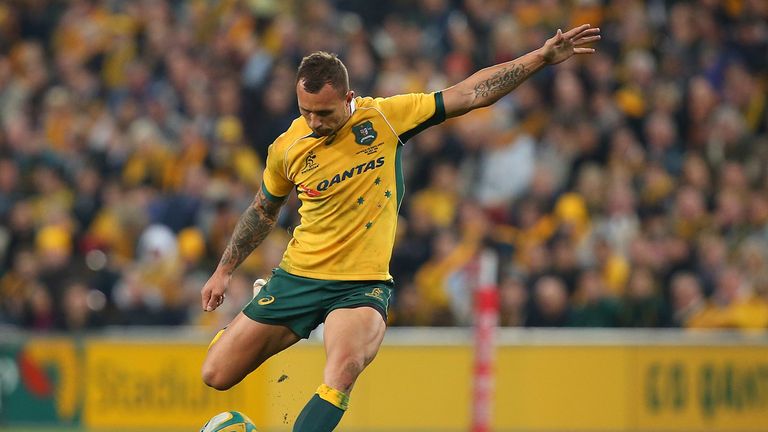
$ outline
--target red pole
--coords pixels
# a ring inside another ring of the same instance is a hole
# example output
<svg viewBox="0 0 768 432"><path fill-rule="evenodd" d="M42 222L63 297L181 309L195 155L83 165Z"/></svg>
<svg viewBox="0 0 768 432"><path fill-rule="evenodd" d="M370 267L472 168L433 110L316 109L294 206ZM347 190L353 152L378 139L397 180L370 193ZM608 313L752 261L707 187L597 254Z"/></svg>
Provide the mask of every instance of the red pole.
<svg viewBox="0 0 768 432"><path fill-rule="evenodd" d="M490 250L484 250L480 256L478 274L474 295L475 302L474 343L473 407L471 432L489 432L491 429L494 377L495 337L495 330L498 325L498 301L497 278L498 259L496 253Z"/></svg>

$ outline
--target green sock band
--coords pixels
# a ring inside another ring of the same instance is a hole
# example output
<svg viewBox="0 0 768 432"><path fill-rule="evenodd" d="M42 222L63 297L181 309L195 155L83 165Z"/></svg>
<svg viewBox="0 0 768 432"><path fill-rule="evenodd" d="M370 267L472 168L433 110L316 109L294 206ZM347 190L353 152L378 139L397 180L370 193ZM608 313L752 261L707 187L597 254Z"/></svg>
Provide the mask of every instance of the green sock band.
<svg viewBox="0 0 768 432"><path fill-rule="evenodd" d="M320 397L319 394L315 394L305 406L294 423L293 432L332 432L339 423L345 411Z"/></svg>

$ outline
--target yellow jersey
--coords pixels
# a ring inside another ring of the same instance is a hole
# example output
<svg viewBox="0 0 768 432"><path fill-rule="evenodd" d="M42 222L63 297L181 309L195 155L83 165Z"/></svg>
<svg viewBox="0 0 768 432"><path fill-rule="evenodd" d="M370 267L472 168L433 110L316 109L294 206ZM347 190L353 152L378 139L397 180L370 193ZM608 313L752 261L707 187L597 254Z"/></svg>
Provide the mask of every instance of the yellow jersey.
<svg viewBox="0 0 768 432"><path fill-rule="evenodd" d="M322 137L314 134L303 118L297 118L285 133L278 137L269 148L261 189L268 198L279 202L295 189L302 204L299 210L301 221L286 249L280 267L291 274L318 279L341 280L390 280L389 265L395 238L398 212L405 191L401 164L401 148L408 139L430 126L446 120L441 92L426 94L407 94L384 98L357 97L352 101L350 118L334 135Z"/></svg>

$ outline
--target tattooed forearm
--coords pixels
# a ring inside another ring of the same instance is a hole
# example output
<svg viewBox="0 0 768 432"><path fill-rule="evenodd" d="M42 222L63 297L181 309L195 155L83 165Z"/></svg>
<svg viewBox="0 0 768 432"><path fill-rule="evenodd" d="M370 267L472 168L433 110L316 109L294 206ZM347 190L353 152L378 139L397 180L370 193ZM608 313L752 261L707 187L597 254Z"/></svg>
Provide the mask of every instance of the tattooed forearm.
<svg viewBox="0 0 768 432"><path fill-rule="evenodd" d="M480 82L474 86L475 98L491 98L495 100L505 95L515 88L526 79L530 71L522 64L511 64L495 73L489 78Z"/></svg>
<svg viewBox="0 0 768 432"><path fill-rule="evenodd" d="M230 273L240 265L267 236L274 226L282 203L275 203L266 198L263 191L259 190L254 200L248 208L241 216L219 263L219 267Z"/></svg>

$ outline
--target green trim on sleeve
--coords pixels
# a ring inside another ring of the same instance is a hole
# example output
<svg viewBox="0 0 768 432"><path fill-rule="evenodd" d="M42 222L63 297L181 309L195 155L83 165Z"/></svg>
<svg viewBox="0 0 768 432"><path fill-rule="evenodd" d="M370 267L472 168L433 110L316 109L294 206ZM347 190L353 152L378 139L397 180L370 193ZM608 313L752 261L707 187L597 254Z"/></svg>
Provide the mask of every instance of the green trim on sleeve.
<svg viewBox="0 0 768 432"><path fill-rule="evenodd" d="M262 181L261 185L261 189L264 194L270 201L278 203L283 201L285 200L287 196L281 196L283 197L276 196L269 192L266 187L263 181Z"/></svg>
<svg viewBox="0 0 768 432"><path fill-rule="evenodd" d="M405 184L402 165L402 146L400 145L396 146L395 164L396 192L397 202L397 208L398 214L405 192Z"/></svg>
<svg viewBox="0 0 768 432"><path fill-rule="evenodd" d="M411 138L429 127L442 123L446 119L446 115L442 92L439 91L434 93L435 103L435 111L430 118L410 130L399 135L399 139L403 143L407 142Z"/></svg>

